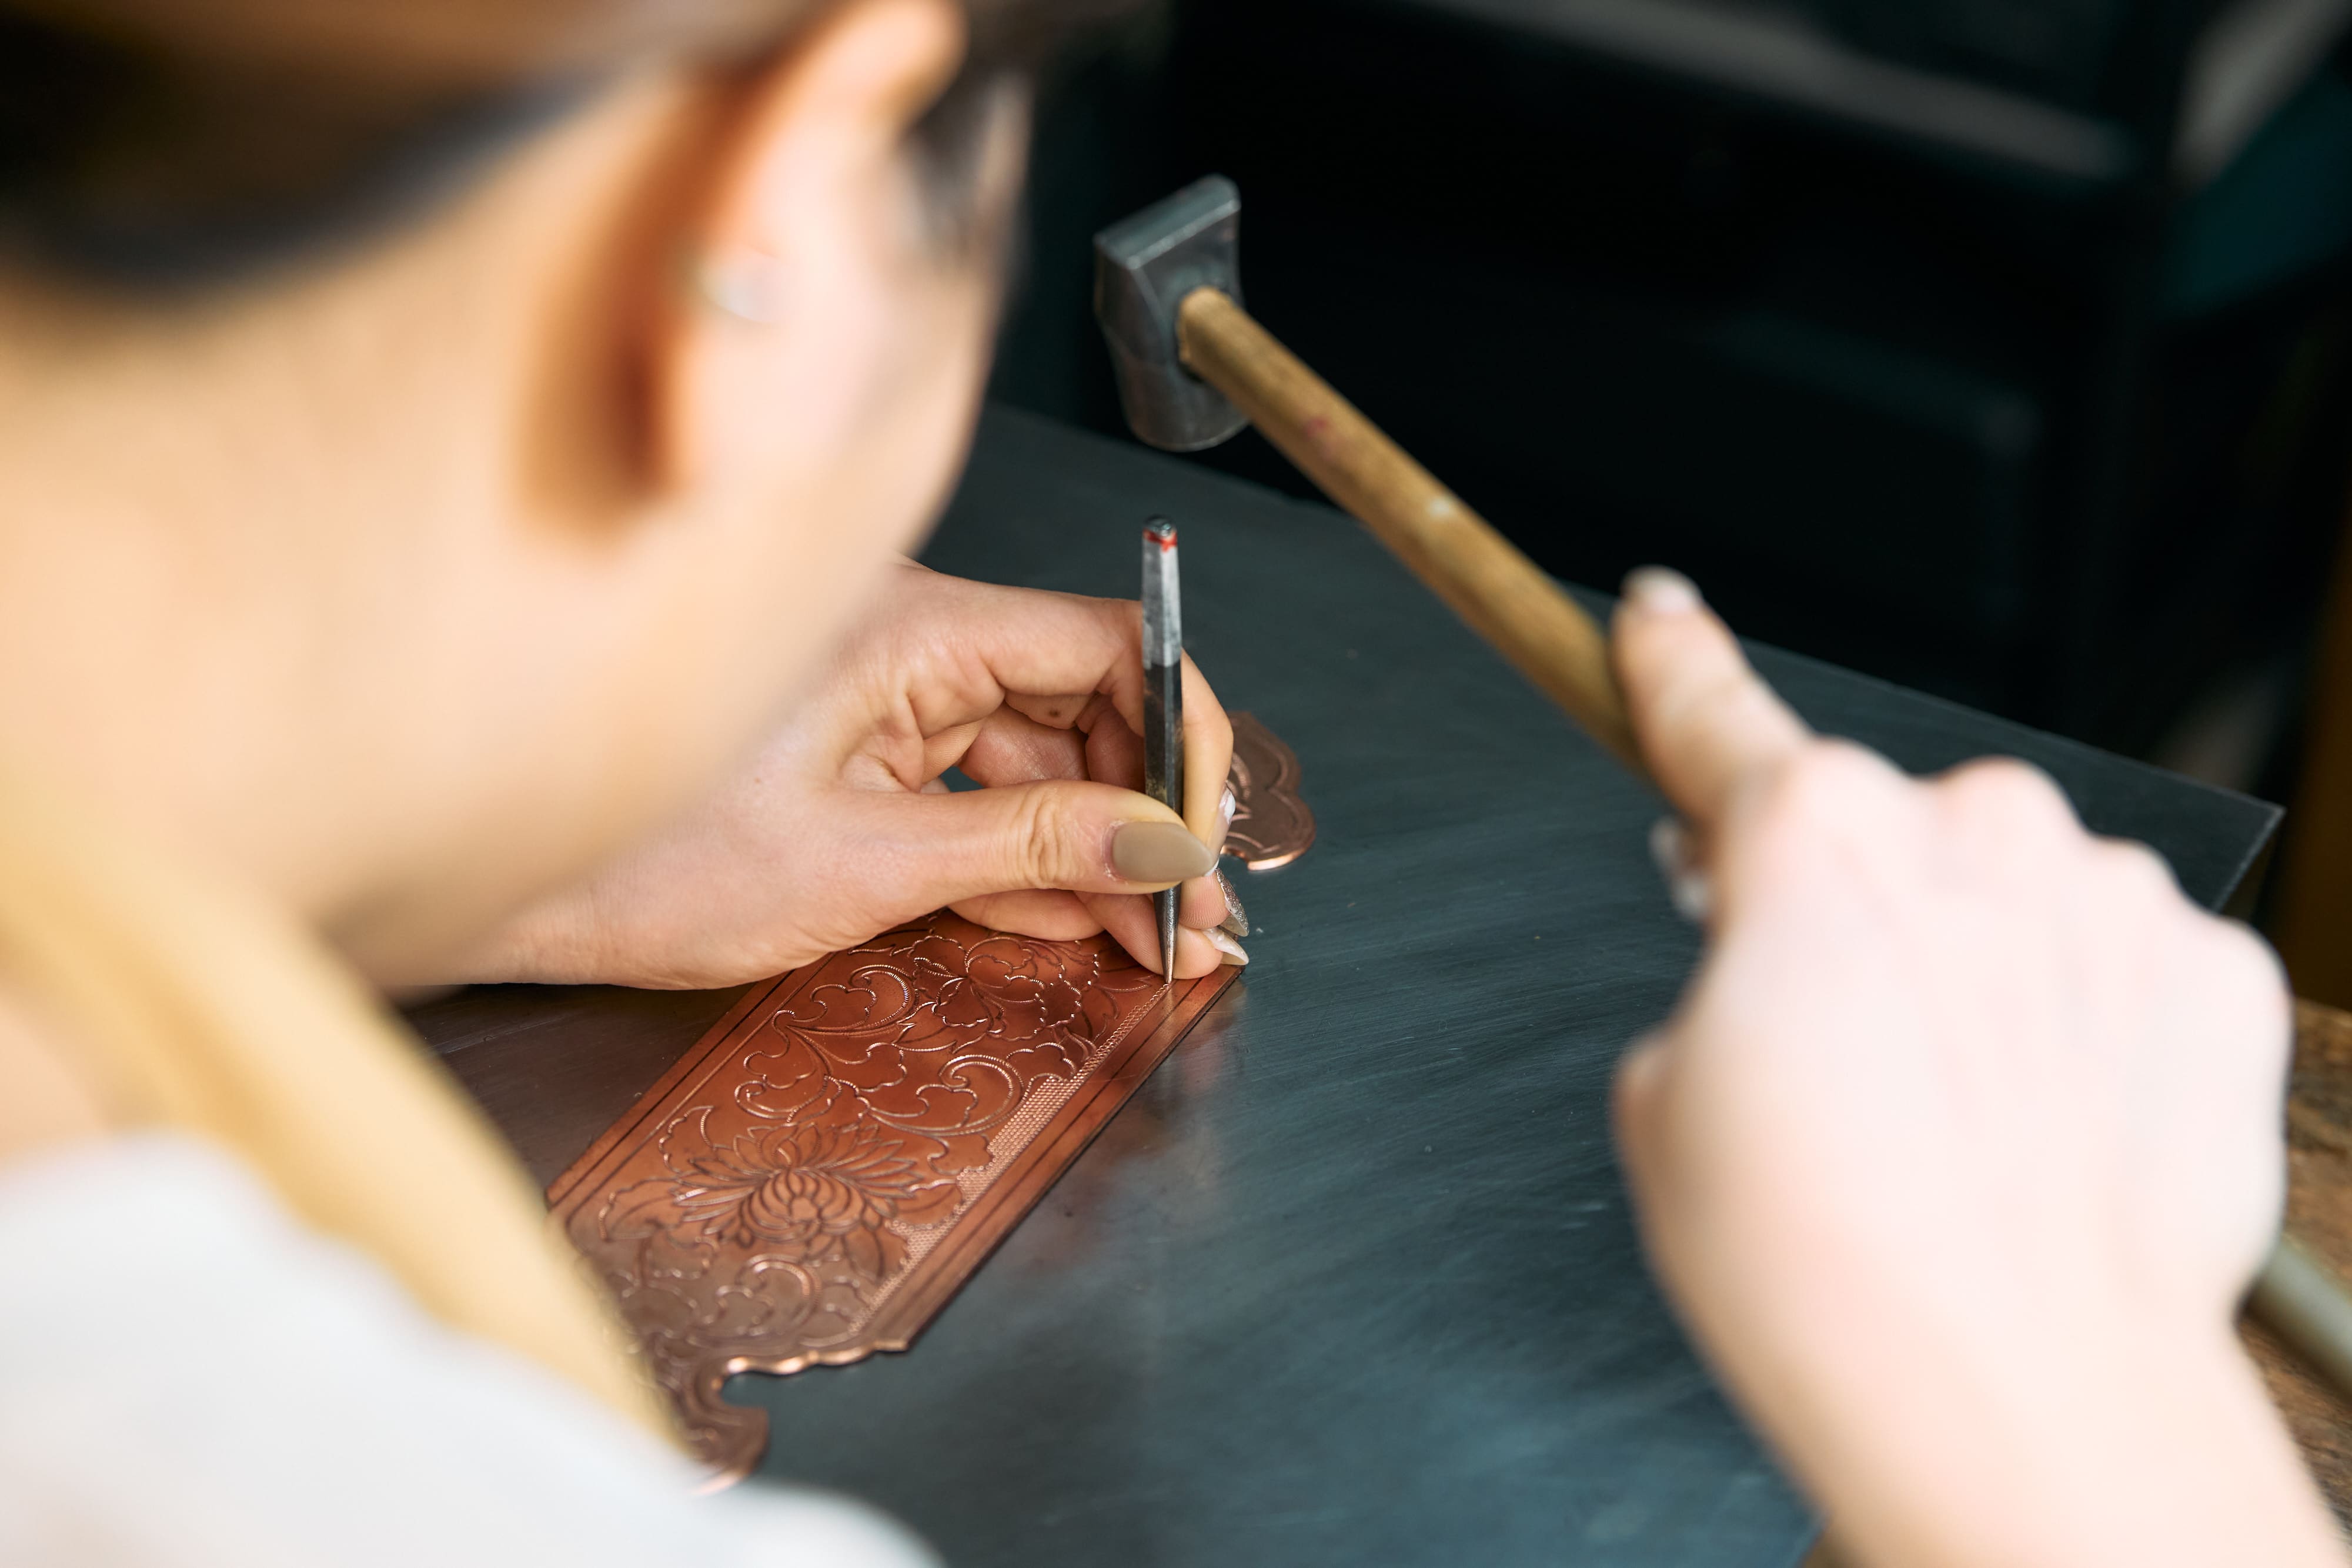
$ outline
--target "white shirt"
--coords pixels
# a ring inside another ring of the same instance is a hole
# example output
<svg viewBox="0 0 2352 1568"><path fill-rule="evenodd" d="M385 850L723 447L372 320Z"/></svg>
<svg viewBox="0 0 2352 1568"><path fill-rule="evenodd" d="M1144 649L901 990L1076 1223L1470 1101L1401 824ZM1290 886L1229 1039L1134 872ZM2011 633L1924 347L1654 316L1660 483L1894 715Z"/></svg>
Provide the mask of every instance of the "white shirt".
<svg viewBox="0 0 2352 1568"><path fill-rule="evenodd" d="M755 1484L697 1498L690 1466L550 1373L428 1319L368 1260L301 1227L232 1158L184 1136L145 1134L75 1147L0 1170L0 1564L26 1568L933 1568L937 1560L913 1535L875 1511L837 1497Z"/></svg>

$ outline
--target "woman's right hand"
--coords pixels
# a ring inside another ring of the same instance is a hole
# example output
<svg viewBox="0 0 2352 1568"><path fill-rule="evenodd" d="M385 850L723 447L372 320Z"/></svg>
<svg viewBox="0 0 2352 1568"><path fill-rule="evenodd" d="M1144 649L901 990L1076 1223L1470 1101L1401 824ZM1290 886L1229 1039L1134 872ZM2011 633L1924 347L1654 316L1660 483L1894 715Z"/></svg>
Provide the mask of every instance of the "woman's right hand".
<svg viewBox="0 0 2352 1568"><path fill-rule="evenodd" d="M1885 1564L2338 1563L2333 1530L2231 1328L2236 1303L2274 1236L2283 1203L2282 1104L2290 1007L2275 959L2251 934L2195 909L2146 848L2088 836L2047 779L2017 762L1984 762L1917 782L1862 748L1812 736L1751 671L1729 634L1679 577L1644 572L1631 580L1614 627L1619 672L1647 758L1684 821L1685 903L1704 914L1707 953L1671 1020L1625 1061L1618 1098L1622 1150L1654 1265L1727 1385L1865 1562Z"/></svg>

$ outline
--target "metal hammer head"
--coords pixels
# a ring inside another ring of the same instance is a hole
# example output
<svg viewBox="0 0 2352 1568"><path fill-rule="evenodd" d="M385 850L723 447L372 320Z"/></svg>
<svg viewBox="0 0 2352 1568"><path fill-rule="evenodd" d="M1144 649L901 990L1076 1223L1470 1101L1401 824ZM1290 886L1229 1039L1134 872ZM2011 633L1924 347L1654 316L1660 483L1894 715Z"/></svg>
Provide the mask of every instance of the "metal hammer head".
<svg viewBox="0 0 2352 1568"><path fill-rule="evenodd" d="M1096 235L1096 310L1110 349L1125 416L1140 440L1168 451L1192 451L1215 445L1243 429L1247 418L1221 394L1179 361L1177 308L1187 294L1202 286L1215 287L1240 302L1237 248L1240 201L1233 182L1213 174Z"/></svg>

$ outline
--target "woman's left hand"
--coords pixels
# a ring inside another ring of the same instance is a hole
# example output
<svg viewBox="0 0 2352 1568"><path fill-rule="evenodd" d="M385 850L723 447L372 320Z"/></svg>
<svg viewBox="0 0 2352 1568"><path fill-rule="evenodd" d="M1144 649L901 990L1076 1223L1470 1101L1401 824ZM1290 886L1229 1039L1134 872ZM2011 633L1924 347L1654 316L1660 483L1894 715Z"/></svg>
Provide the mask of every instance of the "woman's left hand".
<svg viewBox="0 0 2352 1568"><path fill-rule="evenodd" d="M718 987L777 974L943 906L994 928L1064 941L1108 931L1149 968L1161 963L1150 892L1181 882L1176 975L1194 977L1242 956L1218 925L1227 900L1210 873L1230 821L1231 725L1189 656L1182 671L1186 784L1183 819L1141 794L1143 682L1137 604L981 584L905 565L876 598L874 610L782 728L709 800L579 887L547 899L512 922L449 979L612 983L660 988ZM953 767L984 789L950 793L941 777Z"/></svg>

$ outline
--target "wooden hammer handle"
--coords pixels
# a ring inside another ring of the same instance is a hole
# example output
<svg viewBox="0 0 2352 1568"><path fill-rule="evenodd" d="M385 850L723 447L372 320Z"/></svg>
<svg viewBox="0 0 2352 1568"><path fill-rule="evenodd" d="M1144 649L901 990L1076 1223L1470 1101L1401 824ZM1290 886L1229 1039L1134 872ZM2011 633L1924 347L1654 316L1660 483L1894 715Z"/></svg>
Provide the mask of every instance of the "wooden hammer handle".
<svg viewBox="0 0 2352 1568"><path fill-rule="evenodd" d="M1204 286L1185 296L1178 310L1178 343L1182 363L1221 392L1333 500L1364 524L1455 612L1570 716L1638 775L1645 775L1600 625L1555 582L1283 346L1222 290Z"/></svg>

